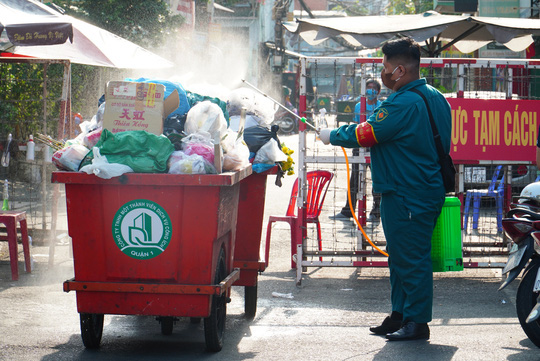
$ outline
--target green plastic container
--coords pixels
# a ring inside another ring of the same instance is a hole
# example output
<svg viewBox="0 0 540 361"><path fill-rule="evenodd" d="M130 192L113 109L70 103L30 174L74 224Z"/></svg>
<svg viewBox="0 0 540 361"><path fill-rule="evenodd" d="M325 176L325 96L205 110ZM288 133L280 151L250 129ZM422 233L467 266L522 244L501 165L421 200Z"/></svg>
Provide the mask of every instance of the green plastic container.
<svg viewBox="0 0 540 361"><path fill-rule="evenodd" d="M457 197L446 197L442 210L435 227L432 238L432 246L431 255L433 268L433 272L463 271L463 255L461 233L461 224L460 213L461 203Z"/></svg>
<svg viewBox="0 0 540 361"><path fill-rule="evenodd" d="M336 119L339 127L339 122L344 122L349 123L353 122L354 118L354 111L356 103L357 102L345 101L339 101L335 104L337 104L337 111L338 113Z"/></svg>
<svg viewBox="0 0 540 361"><path fill-rule="evenodd" d="M317 99L317 109L319 110L323 108L324 108L328 111L330 111L330 98L326 97L322 97Z"/></svg>

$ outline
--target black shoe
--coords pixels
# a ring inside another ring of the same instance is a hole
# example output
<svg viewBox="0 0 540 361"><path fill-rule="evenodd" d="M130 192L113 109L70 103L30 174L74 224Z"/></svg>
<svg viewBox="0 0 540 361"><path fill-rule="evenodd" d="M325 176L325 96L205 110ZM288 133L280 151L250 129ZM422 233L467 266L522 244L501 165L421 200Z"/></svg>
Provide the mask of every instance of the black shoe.
<svg viewBox="0 0 540 361"><path fill-rule="evenodd" d="M386 334L386 338L391 341L419 340L427 340L430 336L430 332L427 323L417 323L410 321L405 323L398 331Z"/></svg>
<svg viewBox="0 0 540 361"><path fill-rule="evenodd" d="M348 219L352 218L352 214L350 215L345 214L340 212L334 215L328 217L331 219L338 220L350 220Z"/></svg>
<svg viewBox="0 0 540 361"><path fill-rule="evenodd" d="M394 320L389 316L387 316L384 320L380 326L372 327L370 327L370 331L377 335L384 335L392 333L398 331L401 327L402 322L399 320Z"/></svg>

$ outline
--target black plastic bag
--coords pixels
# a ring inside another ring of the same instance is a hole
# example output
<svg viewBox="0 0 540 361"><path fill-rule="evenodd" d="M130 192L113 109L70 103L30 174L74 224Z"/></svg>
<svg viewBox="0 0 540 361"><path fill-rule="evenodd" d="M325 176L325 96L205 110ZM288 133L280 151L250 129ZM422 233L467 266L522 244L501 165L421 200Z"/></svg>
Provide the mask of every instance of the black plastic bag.
<svg viewBox="0 0 540 361"><path fill-rule="evenodd" d="M167 136L170 134L174 133L181 134L184 130L184 126L186 121L187 115L187 113L183 115L173 114L172 114L167 117L164 122L163 130L163 134Z"/></svg>
<svg viewBox="0 0 540 361"><path fill-rule="evenodd" d="M248 147L251 152L255 153L265 144L272 138L276 140L281 150L281 143L277 135L279 127L274 124L270 129L261 126L257 126L246 128L243 135L244 140Z"/></svg>

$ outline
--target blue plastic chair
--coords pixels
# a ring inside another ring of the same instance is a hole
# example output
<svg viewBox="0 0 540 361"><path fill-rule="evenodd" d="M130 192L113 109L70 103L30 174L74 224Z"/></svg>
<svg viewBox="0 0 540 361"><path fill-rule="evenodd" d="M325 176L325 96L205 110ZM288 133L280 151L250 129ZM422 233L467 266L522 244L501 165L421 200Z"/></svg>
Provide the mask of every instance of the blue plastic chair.
<svg viewBox="0 0 540 361"><path fill-rule="evenodd" d="M504 199L504 173L497 186L497 183L499 175L502 169L502 165L498 165L495 171L488 189L472 189L467 191L466 196L464 212L464 216L463 229L467 231L468 220L469 216L471 197L473 200L473 229L477 229L478 227L479 210L482 197L490 197L495 198L497 211L497 231L502 232L503 201Z"/></svg>

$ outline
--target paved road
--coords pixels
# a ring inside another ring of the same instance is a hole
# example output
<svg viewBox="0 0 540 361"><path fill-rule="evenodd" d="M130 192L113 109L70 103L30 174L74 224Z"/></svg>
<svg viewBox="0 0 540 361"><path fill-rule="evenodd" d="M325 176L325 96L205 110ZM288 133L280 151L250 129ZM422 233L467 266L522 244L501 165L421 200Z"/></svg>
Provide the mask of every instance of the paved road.
<svg viewBox="0 0 540 361"><path fill-rule="evenodd" d="M540 352L525 336L515 316L515 295L517 283L502 292L496 292L501 281L500 270L468 270L456 273L435 274L435 304L430 340L389 343L383 338L369 334L368 327L381 321L389 310L389 286L387 269L309 268L300 287L296 287L289 259L289 230L283 226L277 226L273 232L269 267L259 278L259 297L257 317L250 323L243 316L243 288L233 287L232 301L228 307L227 329L224 349L216 355L205 351L203 327L182 319L176 324L172 336L162 335L157 321L152 317L106 315L102 346L98 351L85 350L81 341L75 294L62 292L62 282L73 276L72 260L66 245L56 247L55 267L48 268L47 247L33 247L36 268L32 274L22 274L18 282L11 281L5 241L0 246L0 360L200 360L462 360L539 360ZM287 177L281 189L273 185L274 178L269 180L266 215L284 213L293 178ZM273 292L290 295L294 298L272 297Z"/></svg>
<svg viewBox="0 0 540 361"><path fill-rule="evenodd" d="M106 315L102 345L99 351L85 350L81 342L75 294L62 292L61 282L73 275L70 259L57 263L53 269L47 269L46 264L40 262L32 275L23 274L19 282L9 281L8 265L4 262L0 263L1 276L0 281L0 360L153 360L157 359L276 360L537 360L540 352L524 335L515 317L514 304L515 287L497 293L500 278L488 270L436 275L434 320L431 324L431 338L429 342L415 341L389 344L383 338L369 335L368 326L380 321L389 308L387 271L379 269L309 269L300 288L295 287L293 272L287 269L288 257L276 247L270 256L286 261L275 261L259 279L259 295L258 312L254 321L248 323L243 316L242 288L233 287L232 301L228 309L227 331L224 349L215 355L205 352L202 325L192 325L186 320L180 320L171 336L161 336L159 324L151 317ZM273 292L293 295L293 299L272 297ZM67 247L59 247L58 252L67 254Z"/></svg>

